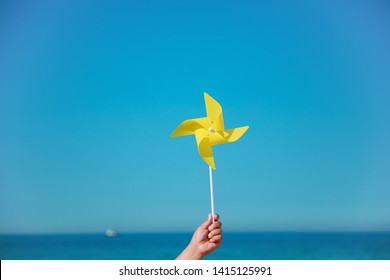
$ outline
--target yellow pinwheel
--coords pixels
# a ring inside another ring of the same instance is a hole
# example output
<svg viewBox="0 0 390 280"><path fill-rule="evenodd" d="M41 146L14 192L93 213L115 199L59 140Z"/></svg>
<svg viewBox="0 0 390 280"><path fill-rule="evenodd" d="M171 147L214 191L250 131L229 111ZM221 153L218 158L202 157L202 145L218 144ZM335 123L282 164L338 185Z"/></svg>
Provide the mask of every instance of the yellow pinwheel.
<svg viewBox="0 0 390 280"><path fill-rule="evenodd" d="M200 155L207 164L214 169L216 168L212 151L212 145L222 144L230 142L234 142L240 138L245 133L249 126L230 129L224 129L224 125L222 112L222 108L219 103L205 92L204 94L207 117L186 120L180 124L170 136L173 137L190 135L195 134L198 150Z"/></svg>

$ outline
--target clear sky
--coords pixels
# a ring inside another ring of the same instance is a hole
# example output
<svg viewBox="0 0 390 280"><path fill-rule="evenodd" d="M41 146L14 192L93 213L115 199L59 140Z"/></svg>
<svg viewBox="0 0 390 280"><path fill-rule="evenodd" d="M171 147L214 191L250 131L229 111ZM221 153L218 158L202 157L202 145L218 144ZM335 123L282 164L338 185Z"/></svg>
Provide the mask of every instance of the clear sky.
<svg viewBox="0 0 390 280"><path fill-rule="evenodd" d="M180 1L7 1L0 2L0 233L99 232L111 227L120 231L192 231L210 212L208 168L198 154L194 137L169 138L170 134L182 120L205 116L203 92L207 92L221 103L224 111L225 127L251 126L239 142L213 147L217 168L214 174L216 212L221 214L225 231L264 230L390 230L390 4L383 0L361 1Z"/></svg>

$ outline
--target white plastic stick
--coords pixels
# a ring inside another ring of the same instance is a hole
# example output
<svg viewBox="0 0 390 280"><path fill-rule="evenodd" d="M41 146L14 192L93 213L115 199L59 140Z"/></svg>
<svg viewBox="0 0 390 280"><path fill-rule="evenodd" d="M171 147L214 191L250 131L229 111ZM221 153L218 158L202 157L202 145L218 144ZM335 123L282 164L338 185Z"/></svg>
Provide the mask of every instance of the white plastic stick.
<svg viewBox="0 0 390 280"><path fill-rule="evenodd" d="M213 224L215 222L214 215L214 202L213 185L212 173L212 169L209 165L209 170L210 184L210 188L211 204L211 208L212 220Z"/></svg>

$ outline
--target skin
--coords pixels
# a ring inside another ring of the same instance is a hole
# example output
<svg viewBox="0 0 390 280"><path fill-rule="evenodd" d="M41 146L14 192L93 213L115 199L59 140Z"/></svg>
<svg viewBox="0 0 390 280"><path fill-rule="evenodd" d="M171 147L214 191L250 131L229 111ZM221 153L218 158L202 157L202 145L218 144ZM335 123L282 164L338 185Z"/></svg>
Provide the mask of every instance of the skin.
<svg viewBox="0 0 390 280"><path fill-rule="evenodd" d="M194 233L192 238L189 244L176 259L179 260L201 260L201 259L215 250L219 247L222 241L222 225L219 219L219 215L215 214L214 217L215 221L216 222L212 223L212 218L210 213L207 220L198 227Z"/></svg>

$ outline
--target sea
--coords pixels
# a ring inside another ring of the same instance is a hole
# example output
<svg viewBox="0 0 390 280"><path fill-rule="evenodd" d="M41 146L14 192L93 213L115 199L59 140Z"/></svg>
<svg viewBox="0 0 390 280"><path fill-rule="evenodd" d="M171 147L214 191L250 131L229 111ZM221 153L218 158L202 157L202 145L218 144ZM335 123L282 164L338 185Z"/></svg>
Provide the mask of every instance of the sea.
<svg viewBox="0 0 390 280"><path fill-rule="evenodd" d="M191 239L192 233L125 233L112 237L94 233L95 234L40 234L0 235L0 259L5 260L168 260L175 259L186 246ZM219 248L204 259L231 260L390 260L390 232L259 232L238 232L236 233L224 233L223 242Z"/></svg>

